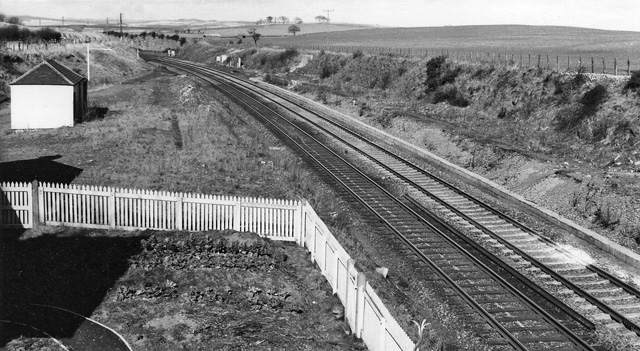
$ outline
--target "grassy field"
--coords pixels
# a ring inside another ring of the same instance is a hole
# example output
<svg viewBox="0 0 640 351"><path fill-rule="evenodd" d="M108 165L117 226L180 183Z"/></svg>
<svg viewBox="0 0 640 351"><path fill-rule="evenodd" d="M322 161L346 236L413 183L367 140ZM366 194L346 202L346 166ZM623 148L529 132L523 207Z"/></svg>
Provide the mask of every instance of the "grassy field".
<svg viewBox="0 0 640 351"><path fill-rule="evenodd" d="M279 38L265 38L264 42L283 44L364 46L399 48L415 48L440 49L453 51L528 54L543 54L567 56L600 57L635 58L640 60L640 37L637 32L610 31L582 28L546 26L498 25L494 26L465 26L406 28L374 28L337 32L326 35L322 33L307 34L303 31L295 37Z"/></svg>

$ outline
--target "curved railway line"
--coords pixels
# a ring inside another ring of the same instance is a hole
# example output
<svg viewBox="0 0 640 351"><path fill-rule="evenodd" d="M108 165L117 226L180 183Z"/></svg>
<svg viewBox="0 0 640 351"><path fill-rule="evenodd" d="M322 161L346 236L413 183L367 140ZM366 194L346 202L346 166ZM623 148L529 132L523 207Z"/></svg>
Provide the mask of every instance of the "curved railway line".
<svg viewBox="0 0 640 351"><path fill-rule="evenodd" d="M410 259L424 271L423 279L443 282L455 305L459 305L461 312L480 317L481 323L472 323L477 334L491 344L519 350L592 350L586 340L595 326L591 320L612 319L607 327L627 330L627 334L640 334L640 314L633 313L640 308L640 292L595 266L577 263L553 243L529 228L394 153L384 142L350 125L343 119L309 102L274 87L261 87L223 72L198 64L145 54L145 58L188 72L215 85L236 100L262 119L269 128L300 152L320 170L326 179L360 204L392 233L387 239L403 259ZM358 155L358 162L366 161L383 174L405 185L408 195L402 199L391 194L329 146L337 143ZM562 287L561 293L579 297L590 318L585 317L546 291L550 287ZM548 281L544 289L533 283L523 274L522 270L543 276ZM444 221L434 216L428 207L447 214L448 220ZM460 226L471 230L471 236L462 232Z"/></svg>

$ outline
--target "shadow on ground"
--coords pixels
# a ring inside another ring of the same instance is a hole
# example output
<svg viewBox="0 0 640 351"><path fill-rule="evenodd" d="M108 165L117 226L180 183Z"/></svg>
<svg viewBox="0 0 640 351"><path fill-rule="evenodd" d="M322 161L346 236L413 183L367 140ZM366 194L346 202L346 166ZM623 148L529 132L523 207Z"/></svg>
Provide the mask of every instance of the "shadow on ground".
<svg viewBox="0 0 640 351"><path fill-rule="evenodd" d="M63 157L60 155L46 156L35 159L13 161L0 163L0 182L31 182L35 180L42 182L70 184L75 178L81 174L83 170L79 168L67 165L54 161L54 160Z"/></svg>
<svg viewBox="0 0 640 351"><path fill-rule="evenodd" d="M81 229L72 230L64 229L66 236L49 234L21 240L22 230L15 232L3 232L0 247L2 279L2 307L0 320L11 321L11 323L0 323L0 347L21 336L42 338L42 334L32 327L45 331L53 337L60 339L72 338L82 320L76 317L60 318L60 314L50 313L51 309L44 309L36 304L55 306L89 317L100 304L117 279L126 272L129 258L141 251L141 242L146 236L111 237L105 236L87 236L92 231ZM18 324L31 326L25 327Z"/></svg>

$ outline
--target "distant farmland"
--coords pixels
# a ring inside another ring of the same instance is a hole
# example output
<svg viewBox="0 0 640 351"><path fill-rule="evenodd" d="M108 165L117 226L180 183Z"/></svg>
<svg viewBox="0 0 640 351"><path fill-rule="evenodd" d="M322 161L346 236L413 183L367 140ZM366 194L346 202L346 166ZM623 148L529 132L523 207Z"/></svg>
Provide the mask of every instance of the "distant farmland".
<svg viewBox="0 0 640 351"><path fill-rule="evenodd" d="M566 56L580 56L584 59L592 56L596 58L616 58L620 60L629 58L640 64L640 32L610 31L583 28L548 26L498 25L494 26L464 26L405 28L377 28L326 33L316 33L304 34L303 30L296 37L264 38L263 43L310 45L332 45L360 47L371 47L408 48L470 52L549 55L555 59L555 55Z"/></svg>

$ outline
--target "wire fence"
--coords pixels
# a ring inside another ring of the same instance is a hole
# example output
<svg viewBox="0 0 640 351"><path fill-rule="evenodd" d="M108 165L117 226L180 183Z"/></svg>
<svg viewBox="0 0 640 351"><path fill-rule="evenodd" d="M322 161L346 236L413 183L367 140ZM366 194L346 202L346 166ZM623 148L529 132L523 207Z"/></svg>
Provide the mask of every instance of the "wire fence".
<svg viewBox="0 0 640 351"><path fill-rule="evenodd" d="M525 68L542 68L563 71L620 75L630 76L634 71L640 70L640 59L632 61L630 57L626 58L566 55L554 54L534 54L499 52L471 51L459 51L444 49L414 48L406 48L371 46L316 45L294 44L277 44L282 47L305 50L324 51L355 54L359 52L371 55L387 55L418 58L426 58L444 56L461 62L480 63L486 63L495 65L514 66Z"/></svg>

